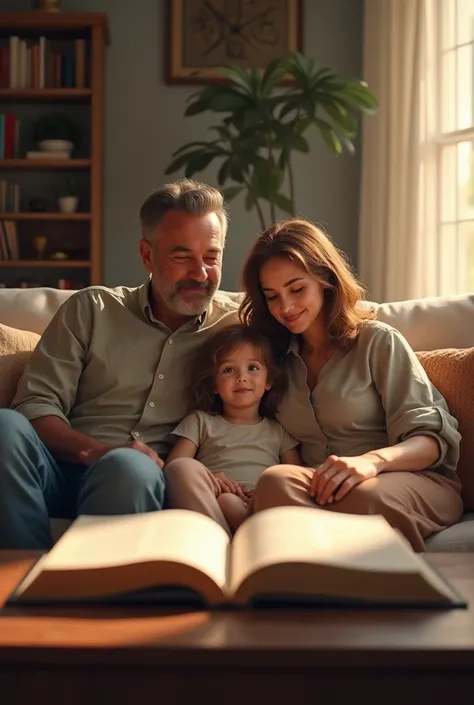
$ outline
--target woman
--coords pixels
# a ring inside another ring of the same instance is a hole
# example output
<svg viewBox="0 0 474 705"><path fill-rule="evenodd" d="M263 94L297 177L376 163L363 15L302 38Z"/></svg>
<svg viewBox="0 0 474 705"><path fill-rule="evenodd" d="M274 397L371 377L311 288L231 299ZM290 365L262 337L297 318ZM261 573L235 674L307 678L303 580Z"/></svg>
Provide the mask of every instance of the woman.
<svg viewBox="0 0 474 705"><path fill-rule="evenodd" d="M413 351L400 333L386 324L373 320L373 314L359 306L364 293L343 257L327 236L311 223L300 219L290 219L270 227L258 238L242 271L245 294L240 316L246 324L258 326L273 340L276 350L285 355L290 388L276 416L290 434L300 441L304 467L281 464L268 469L260 477L254 492L254 511L281 505L317 506L353 514L382 514L391 525L402 532L416 551L424 551L426 537L458 521L462 513L461 488L456 472L460 439L456 421L450 414L444 399L431 383Z"/></svg>

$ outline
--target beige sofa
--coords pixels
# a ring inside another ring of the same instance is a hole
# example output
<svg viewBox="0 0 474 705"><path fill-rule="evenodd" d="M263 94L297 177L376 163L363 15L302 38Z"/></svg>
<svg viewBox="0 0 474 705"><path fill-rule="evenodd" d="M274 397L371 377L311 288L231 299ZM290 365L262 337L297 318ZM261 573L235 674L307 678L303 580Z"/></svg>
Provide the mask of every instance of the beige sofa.
<svg viewBox="0 0 474 705"><path fill-rule="evenodd" d="M458 419L463 436L459 473L463 482L463 494L465 513L460 523L429 539L427 543L429 551L474 551L474 440L474 294L470 295L424 299L387 304L368 303L377 311L377 317L399 329L417 352L429 376L446 398L452 412ZM73 292L44 288L32 289L0 289L0 406L8 406L18 378L31 351L36 344L40 335L58 308ZM53 519L54 532L56 536L66 525Z"/></svg>

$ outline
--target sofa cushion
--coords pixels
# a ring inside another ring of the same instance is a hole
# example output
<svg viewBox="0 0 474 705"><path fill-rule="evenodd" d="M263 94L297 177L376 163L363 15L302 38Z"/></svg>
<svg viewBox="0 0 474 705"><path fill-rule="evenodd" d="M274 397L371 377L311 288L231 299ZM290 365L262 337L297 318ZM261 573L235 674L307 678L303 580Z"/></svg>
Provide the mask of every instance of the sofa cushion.
<svg viewBox="0 0 474 705"><path fill-rule="evenodd" d="M18 383L28 359L38 343L40 336L33 332L18 330L2 324L0 324L0 407L9 407L15 394Z"/></svg>
<svg viewBox="0 0 474 705"><path fill-rule="evenodd" d="M415 351L428 351L448 348L466 348L474 346L474 294L464 294L411 300L392 303L386 303L376 306L377 319L389 324L401 332Z"/></svg>
<svg viewBox="0 0 474 705"><path fill-rule="evenodd" d="M465 511L474 511L474 348L459 349L449 349L429 351L416 353L431 381L445 398L451 413L455 416L459 423L459 431L462 437L458 473L463 485L463 499Z"/></svg>
<svg viewBox="0 0 474 705"><path fill-rule="evenodd" d="M41 334L64 301L72 295L75 291L55 289L46 287L36 288L5 288L0 290L0 322L8 326Z"/></svg>
<svg viewBox="0 0 474 705"><path fill-rule="evenodd" d="M470 552L474 551L474 513L464 514L460 521L456 524L435 534L431 535L426 541L426 550L430 552Z"/></svg>

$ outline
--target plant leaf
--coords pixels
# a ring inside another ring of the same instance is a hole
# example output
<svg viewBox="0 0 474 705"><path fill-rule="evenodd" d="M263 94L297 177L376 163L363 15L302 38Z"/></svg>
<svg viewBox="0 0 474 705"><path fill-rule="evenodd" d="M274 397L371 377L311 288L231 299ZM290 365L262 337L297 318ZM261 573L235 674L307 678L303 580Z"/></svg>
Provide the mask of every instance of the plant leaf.
<svg viewBox="0 0 474 705"><path fill-rule="evenodd" d="M315 118L315 122L319 128L324 141L331 151L338 155L342 153L343 149L342 144L338 136L330 124L323 120L319 118Z"/></svg>
<svg viewBox="0 0 474 705"><path fill-rule="evenodd" d="M275 121L274 126L274 130L277 137L277 144L283 149L295 149L306 153L309 152L309 146L305 138L302 137L298 132L293 129L293 123L283 124Z"/></svg>
<svg viewBox="0 0 474 705"><path fill-rule="evenodd" d="M252 176L252 183L254 190L258 197L273 202L275 194L278 192L282 185L285 174L283 170L267 161L263 161L255 166Z"/></svg>
<svg viewBox="0 0 474 705"><path fill-rule="evenodd" d="M246 127L254 127L258 126L262 124L262 117L260 112L256 107L251 107L244 111L243 116L243 122Z"/></svg>
<svg viewBox="0 0 474 705"><path fill-rule="evenodd" d="M235 65L225 65L218 68L219 72L221 73L229 79L246 93L252 96L252 90L248 72L237 64Z"/></svg>
<svg viewBox="0 0 474 705"><path fill-rule="evenodd" d="M189 104L185 111L184 115L187 117L193 116L206 111L209 110L209 100L198 100L193 103Z"/></svg>
<svg viewBox="0 0 474 705"><path fill-rule="evenodd" d="M294 214L294 207L291 199L281 193L277 193L274 197L274 201L277 206L283 211L290 214Z"/></svg>
<svg viewBox="0 0 474 705"><path fill-rule="evenodd" d="M250 191L248 191L245 200L245 209L249 212L251 211L254 206L256 201L255 200L253 193Z"/></svg>
<svg viewBox="0 0 474 705"><path fill-rule="evenodd" d="M185 168L185 177L190 178L196 173L203 171L211 162L217 156L215 153L203 152L203 153L193 156L188 162Z"/></svg>
<svg viewBox="0 0 474 705"><path fill-rule="evenodd" d="M228 90L224 90L220 93L216 93L209 103L209 108L216 112L231 112L239 108L242 108L248 105L248 99L242 95L225 87Z"/></svg>
<svg viewBox="0 0 474 705"><path fill-rule="evenodd" d="M285 75L287 72L287 66L288 62L286 57L282 58L279 57L272 60L267 64L261 82L262 95L265 97L269 97L275 88Z"/></svg>
<svg viewBox="0 0 474 705"><path fill-rule="evenodd" d="M222 185L226 182L229 177L232 158L231 156L222 163L217 176L218 184Z"/></svg>
<svg viewBox="0 0 474 705"><path fill-rule="evenodd" d="M340 130L344 133L346 137L351 137L355 136L357 129L357 124L355 119L343 105L336 100L332 101L328 99L326 100L321 100L321 106L329 115Z"/></svg>
<svg viewBox="0 0 474 705"><path fill-rule="evenodd" d="M189 161L205 154L209 154L207 150L203 148L194 150L181 154L175 159L172 161L165 171L165 174L169 174L174 172L187 165Z"/></svg>
<svg viewBox="0 0 474 705"><path fill-rule="evenodd" d="M252 94L255 98L260 99L262 95L261 81L260 77L259 72L256 67L252 67L249 72L249 77Z"/></svg>
<svg viewBox="0 0 474 705"><path fill-rule="evenodd" d="M205 147L210 143L202 141L197 141L195 142L191 142L183 145L172 153L172 156L177 156L186 150L196 147Z"/></svg>
<svg viewBox="0 0 474 705"><path fill-rule="evenodd" d="M229 187L225 189L221 189L221 193L222 193L225 200L228 201L232 200L234 198L244 190L246 188L243 186L235 186L233 187Z"/></svg>
<svg viewBox="0 0 474 705"><path fill-rule="evenodd" d="M292 127L293 131L299 135L301 135L314 123L313 119L309 117L304 117L306 118L301 118L296 121L292 123Z"/></svg>
<svg viewBox="0 0 474 705"><path fill-rule="evenodd" d="M368 88L366 83L362 81L348 81L347 83L341 91L341 97L348 101L352 107L359 109L370 114L371 113L375 112L378 106L378 102L374 95Z"/></svg>

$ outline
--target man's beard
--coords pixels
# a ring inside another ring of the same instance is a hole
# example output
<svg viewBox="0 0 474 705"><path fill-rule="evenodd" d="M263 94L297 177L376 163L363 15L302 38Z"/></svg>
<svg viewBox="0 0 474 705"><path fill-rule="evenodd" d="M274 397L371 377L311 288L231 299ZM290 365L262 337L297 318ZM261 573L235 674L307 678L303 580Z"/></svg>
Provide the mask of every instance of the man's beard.
<svg viewBox="0 0 474 705"><path fill-rule="evenodd" d="M157 290L167 307L174 312L186 316L196 316L200 315L206 311L214 296L218 288L220 281L214 282L207 281L203 282L198 282L190 279L181 281L173 285L167 283L154 273L153 277ZM190 288L197 289L201 289L203 293L194 295L188 295L185 299L180 292Z"/></svg>

